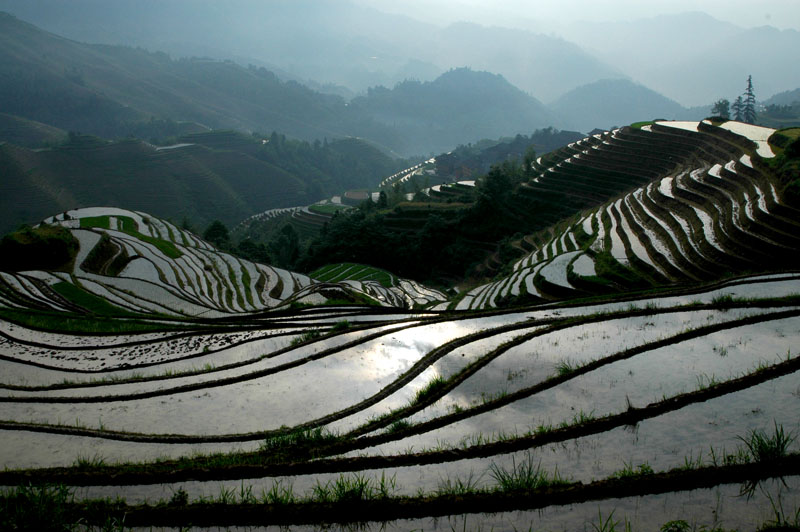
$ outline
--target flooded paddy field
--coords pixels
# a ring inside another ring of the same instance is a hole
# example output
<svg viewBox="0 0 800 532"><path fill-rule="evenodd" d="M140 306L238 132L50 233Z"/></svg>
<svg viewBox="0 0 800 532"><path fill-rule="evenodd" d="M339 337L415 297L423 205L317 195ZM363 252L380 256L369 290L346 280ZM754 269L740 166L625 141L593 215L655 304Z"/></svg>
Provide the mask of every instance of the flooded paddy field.
<svg viewBox="0 0 800 532"><path fill-rule="evenodd" d="M361 530L593 530L607 521L653 531L669 521L744 529L760 526L774 518L773 505L778 498L792 516L797 507L800 419L800 306L796 298L800 284L795 276L749 278L695 293L616 302L475 314L409 313L358 320L337 329L336 324L359 313L352 308L329 310L317 317L313 336L284 315L261 330L252 327L216 332L149 333L92 343L91 336L77 335L63 344L55 333L41 336L19 324L3 324L0 395L0 486L44 482L67 487L76 504L95 499L124 501L125 521L136 529L137 518L171 531L158 515L159 507L180 508L207 528L218 524L205 508L228 504L228 526L267 531L252 516L254 504L272 508L268 521L305 531L344 519L341 514L356 500L367 508ZM762 455L753 447L761 437L778 455ZM387 522L372 521L377 510L387 512ZM747 485L753 488L748 498L738 494Z"/></svg>

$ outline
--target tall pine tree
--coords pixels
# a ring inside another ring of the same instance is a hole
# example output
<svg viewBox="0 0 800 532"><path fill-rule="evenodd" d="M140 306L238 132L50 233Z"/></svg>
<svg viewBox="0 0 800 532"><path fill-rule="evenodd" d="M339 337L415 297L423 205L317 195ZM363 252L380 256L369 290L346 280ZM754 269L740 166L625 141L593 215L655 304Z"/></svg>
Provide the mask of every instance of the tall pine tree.
<svg viewBox="0 0 800 532"><path fill-rule="evenodd" d="M744 96L743 121L750 124L755 123L756 117L756 109L755 111L756 102L752 82L752 76L749 74L747 81L747 87Z"/></svg>
<svg viewBox="0 0 800 532"><path fill-rule="evenodd" d="M738 96L731 106L731 110L733 114L733 119L737 121L743 121L744 104L741 96Z"/></svg>

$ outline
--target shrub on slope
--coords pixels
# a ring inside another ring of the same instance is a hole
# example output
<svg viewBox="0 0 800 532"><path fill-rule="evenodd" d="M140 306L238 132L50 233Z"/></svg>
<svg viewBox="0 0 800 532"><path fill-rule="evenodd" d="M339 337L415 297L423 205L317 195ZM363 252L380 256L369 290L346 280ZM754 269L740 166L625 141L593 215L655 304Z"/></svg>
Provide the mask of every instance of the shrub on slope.
<svg viewBox="0 0 800 532"><path fill-rule="evenodd" d="M0 270L8 271L43 270L63 270L68 267L79 247L78 242L67 229L59 226L43 226L36 228L26 227L4 236L0 244Z"/></svg>

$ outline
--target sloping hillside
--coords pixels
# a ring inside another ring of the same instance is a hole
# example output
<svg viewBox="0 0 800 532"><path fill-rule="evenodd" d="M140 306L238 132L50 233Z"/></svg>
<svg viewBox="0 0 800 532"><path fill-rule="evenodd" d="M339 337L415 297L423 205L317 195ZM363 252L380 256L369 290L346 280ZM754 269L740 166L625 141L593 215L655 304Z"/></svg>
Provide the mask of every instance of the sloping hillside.
<svg viewBox="0 0 800 532"><path fill-rule="evenodd" d="M199 122L213 128L231 128L266 131L279 130L304 138L320 138L347 134L347 129L337 129L332 124L347 122L345 104L341 99L320 95L296 83L283 83L265 69L247 69L234 63L199 59L172 60L166 54L115 46L87 45L53 35L4 13L0 17L1 73L14 83L3 83L1 94L6 112L68 129L110 137L127 135L126 123L145 121L151 116Z"/></svg>
<svg viewBox="0 0 800 532"><path fill-rule="evenodd" d="M15 116L3 113L0 113L0 142L8 142L20 146L33 148L37 148L46 145L55 145L63 143L67 138L67 132L49 125Z"/></svg>
<svg viewBox="0 0 800 532"><path fill-rule="evenodd" d="M335 283L318 282L308 276L240 259L220 251L196 236L167 222L139 212L113 208L86 208L65 212L44 221L43 226L54 225L68 228L79 244L74 260L59 272L33 271L18 273L0 273L0 299L4 305L17 309L27 308L52 311L107 314L112 309L112 315L156 314L161 316L217 318L261 311L281 306L311 304L321 305L330 300L401 308L444 300L443 295L402 279L386 285L370 280Z"/></svg>
<svg viewBox="0 0 800 532"><path fill-rule="evenodd" d="M613 190L617 198L524 241L537 248L516 264L512 275L451 302L438 292L362 264L328 265L309 276L235 258L168 222L139 212L108 207L67 211L13 235L15 250L35 249L46 270L26 261L24 271L0 271L0 486L1 522L12 528L35 519L84 525L327 526L334 521L368 530L438 528L443 518L463 529L597 529L623 521L638 529L658 529L680 521L752 529L772 527L776 499L796 506L800 475L798 390L800 311L797 253L797 135L736 123L660 122L625 128L582 140L533 162L537 174L525 184L532 208L547 197L593 204ZM498 304L513 287L528 290L515 309L475 311ZM50 239L66 243L59 258L37 243ZM606 292L657 287L659 292L602 296ZM601 294L590 302L556 300ZM757 269L768 275L735 275Z"/></svg>
<svg viewBox="0 0 800 532"><path fill-rule="evenodd" d="M108 143L97 138L73 135L68 142L48 150L33 150L6 144L0 145L0 161L6 193L0 197L0 231L6 232L23 223L33 223L53 213L78 207L107 204L144 211L179 222L186 219L203 227L216 218L230 226L255 213L274 208L308 204L341 190L374 183L376 178L396 171L403 163L392 159L357 138L316 145L288 140L279 134L263 139L227 131L219 131L182 137L174 146L156 147L134 139Z"/></svg>
<svg viewBox="0 0 800 532"><path fill-rule="evenodd" d="M775 130L730 121L717 125L706 122L655 122L638 128L626 127L576 142L533 163L538 175L525 185L532 201L568 202L576 208L596 202L611 190L620 194L598 209L592 209L521 241L530 253L514 264L512 274L473 289L458 303L458 308L483 308L514 300L553 300L675 284L690 284L744 272L769 272L796 268L800 225L797 195L789 192L790 183L765 161L775 157L768 140Z"/></svg>

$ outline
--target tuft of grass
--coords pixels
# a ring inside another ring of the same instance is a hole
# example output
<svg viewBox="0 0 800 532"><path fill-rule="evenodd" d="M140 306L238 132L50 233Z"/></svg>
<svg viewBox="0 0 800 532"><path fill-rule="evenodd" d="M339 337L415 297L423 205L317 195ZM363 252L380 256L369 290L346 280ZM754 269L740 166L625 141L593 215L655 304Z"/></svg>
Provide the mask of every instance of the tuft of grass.
<svg viewBox="0 0 800 532"><path fill-rule="evenodd" d="M342 320L337 322L331 329L330 332L335 333L346 331L350 329L351 325L349 321L345 320Z"/></svg>
<svg viewBox="0 0 800 532"><path fill-rule="evenodd" d="M610 477L619 479L634 478L654 474L654 469L646 462L634 467L632 463L624 462L624 465L623 469L616 471Z"/></svg>
<svg viewBox="0 0 800 532"><path fill-rule="evenodd" d="M668 522L661 526L660 532L691 532L692 529L687 521L683 520L673 520Z"/></svg>
<svg viewBox="0 0 800 532"><path fill-rule="evenodd" d="M282 480L277 480L268 491L264 490L262 493L261 500L264 504L283 505L292 504L298 501L293 489L293 484L290 483L284 484Z"/></svg>
<svg viewBox="0 0 800 532"><path fill-rule="evenodd" d="M411 427L411 423L405 419L401 419L394 422L387 428L387 433L392 434L397 433L405 430Z"/></svg>
<svg viewBox="0 0 800 532"><path fill-rule="evenodd" d="M447 381L443 376L437 375L428 382L427 384L417 391L415 396L411 402L412 405L418 405L423 403L437 395L445 386Z"/></svg>
<svg viewBox="0 0 800 532"><path fill-rule="evenodd" d="M733 304L735 300L732 294L720 294L712 297L712 304L722 306L727 306Z"/></svg>
<svg viewBox="0 0 800 532"><path fill-rule="evenodd" d="M718 385L720 382L713 374L709 376L705 374L695 376L697 383L697 390L704 390Z"/></svg>
<svg viewBox="0 0 800 532"><path fill-rule="evenodd" d="M572 421L564 420L559 424L559 428L568 428L572 426L577 426L594 420L595 418L594 411L587 413L582 410L573 415Z"/></svg>
<svg viewBox="0 0 800 532"><path fill-rule="evenodd" d="M326 447L341 441L341 436L325 431L320 427L308 429L297 430L267 438L259 447L258 453L273 460L304 460L316 457L320 448Z"/></svg>
<svg viewBox="0 0 800 532"><path fill-rule="evenodd" d="M321 332L317 329L312 329L305 332L298 337L293 338L290 343L290 346L296 346L301 344L307 342L317 339L321 337Z"/></svg>
<svg viewBox="0 0 800 532"><path fill-rule="evenodd" d="M88 456L83 456L79 455L73 463L73 467L77 469L88 470L97 469L103 467L107 465L104 457L100 454L96 454L90 457Z"/></svg>
<svg viewBox="0 0 800 532"><path fill-rule="evenodd" d="M745 444L746 449L753 461L758 462L771 462L779 460L787 455L789 447L795 439L795 435L791 432L785 432L783 426L777 424L774 420L774 429L773 434L769 435L762 429L757 429L751 430L747 437L738 437Z"/></svg>
<svg viewBox="0 0 800 532"><path fill-rule="evenodd" d="M29 484L16 486L0 492L0 530L26 530L47 532L52 531L70 531L78 529L78 523L74 523L69 511L69 505L74 502L74 491L62 485L46 485L34 486Z"/></svg>
<svg viewBox="0 0 800 532"><path fill-rule="evenodd" d="M624 532L629 532L632 530L630 522L626 519L623 521L614 520L614 509L604 520L600 509L598 509L598 523L590 523L594 532L616 532L618 526L622 525Z"/></svg>
<svg viewBox="0 0 800 532"><path fill-rule="evenodd" d="M560 361L556 363L555 369L558 376L566 376L574 372L579 366L577 363L568 358Z"/></svg>
<svg viewBox="0 0 800 532"><path fill-rule="evenodd" d="M510 471L493 463L490 466L490 473L497 485L497 490L505 492L527 492L557 485L564 485L569 483L560 476L557 470L551 475L541 469L541 462L535 463L532 456L529 452L519 464L512 456L512 465Z"/></svg>
<svg viewBox="0 0 800 532"><path fill-rule="evenodd" d="M170 506L182 507L187 505L189 500L189 496L187 491L181 486L178 490L174 491L169 503Z"/></svg>
<svg viewBox="0 0 800 532"><path fill-rule="evenodd" d="M473 471L470 471L469 475L464 479L458 478L452 479L449 477L446 479L441 479L435 494L439 496L462 496L476 493L479 491L478 486L481 477L475 477Z"/></svg>
<svg viewBox="0 0 800 532"><path fill-rule="evenodd" d="M336 480L322 484L318 482L312 489L312 498L315 502L328 503L353 502L371 500L377 498L377 491L374 481L362 474L344 474L339 476Z"/></svg>

